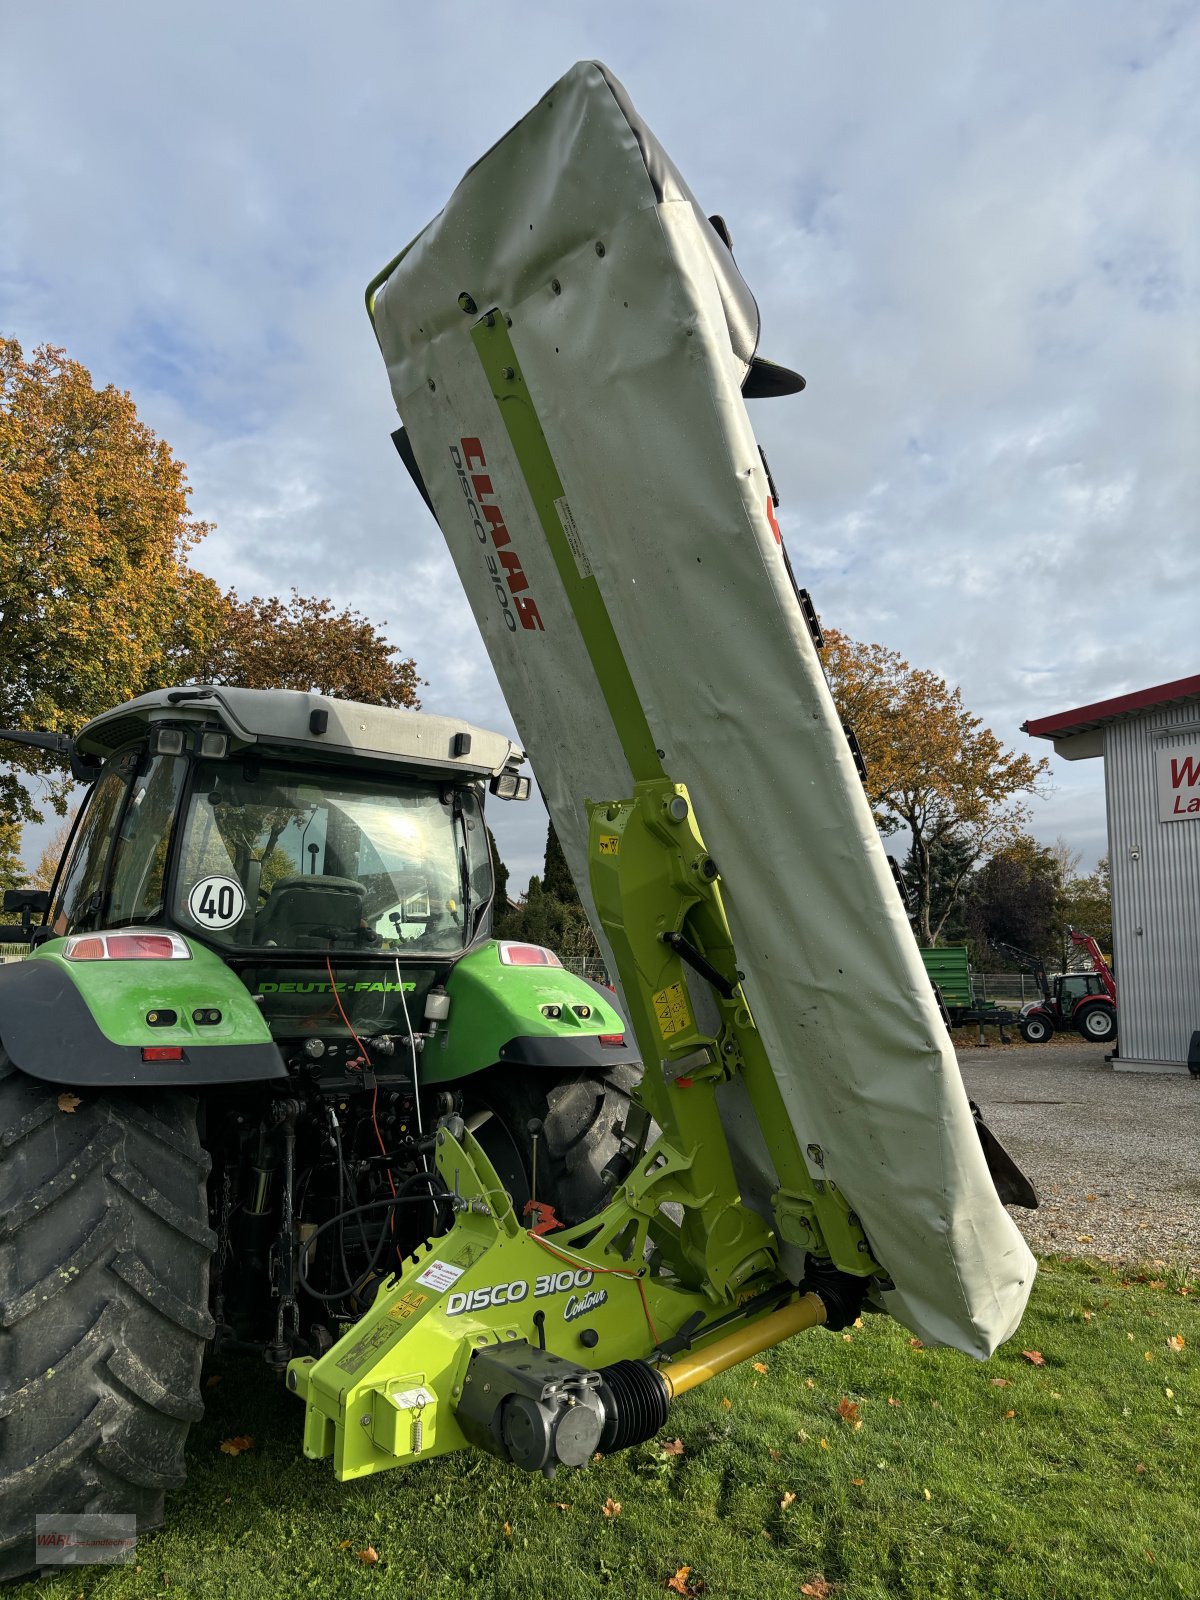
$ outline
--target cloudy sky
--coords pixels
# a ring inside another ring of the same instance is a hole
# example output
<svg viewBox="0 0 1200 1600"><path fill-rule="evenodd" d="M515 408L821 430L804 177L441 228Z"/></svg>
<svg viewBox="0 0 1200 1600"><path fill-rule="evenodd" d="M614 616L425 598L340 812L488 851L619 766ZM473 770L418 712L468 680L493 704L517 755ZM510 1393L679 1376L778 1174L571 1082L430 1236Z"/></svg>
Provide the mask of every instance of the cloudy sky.
<svg viewBox="0 0 1200 1600"><path fill-rule="evenodd" d="M1089 0L805 4L606 0L600 3L209 0L195 6L62 0L4 8L0 17L0 327L30 347L49 340L122 389L188 466L195 513L216 523L198 564L244 592L317 591L366 611L423 669L425 707L512 728L441 538L405 479L389 440L394 408L361 299L365 283L441 206L461 174L576 58L599 56L617 73L707 209L723 212L763 314L762 352L806 373L804 395L753 409L783 500L779 518L797 571L827 623L889 645L962 686L968 704L1019 748L1024 719L1195 672L1200 366L1197 338L1200 16L1194 4ZM1101 764L1054 762L1055 792L1036 804L1035 832L1063 836L1091 863L1105 847ZM537 805L494 807L494 825L518 884L539 865L545 814Z"/></svg>

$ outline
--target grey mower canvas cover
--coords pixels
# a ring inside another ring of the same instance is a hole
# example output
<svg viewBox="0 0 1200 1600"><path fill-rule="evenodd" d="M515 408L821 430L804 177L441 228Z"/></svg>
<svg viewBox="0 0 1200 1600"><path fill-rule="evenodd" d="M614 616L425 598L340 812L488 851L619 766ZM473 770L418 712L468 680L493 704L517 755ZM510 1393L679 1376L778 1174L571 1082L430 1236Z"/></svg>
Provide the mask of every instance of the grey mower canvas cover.
<svg viewBox="0 0 1200 1600"><path fill-rule="evenodd" d="M511 319L512 346L564 490L558 506L581 576L597 584L667 777L687 786L702 834L717 863L746 993L801 1145L824 1152L824 1171L849 1199L893 1285L881 1293L888 1310L923 1339L985 1356L1017 1328L1034 1276L1034 1261L993 1187L951 1048L785 562L765 470L743 401L746 382L764 392L798 387L782 369L753 366L758 314L718 228L709 223L604 66L579 63L463 179L446 207L378 281L372 299L375 326L408 440L584 900L589 901L585 802L631 796L635 778L473 341L471 328L491 309ZM511 562L499 567L474 496L502 508ZM742 1119L731 1104L726 1120L734 1146ZM746 1201L772 1174L746 1179Z"/></svg>

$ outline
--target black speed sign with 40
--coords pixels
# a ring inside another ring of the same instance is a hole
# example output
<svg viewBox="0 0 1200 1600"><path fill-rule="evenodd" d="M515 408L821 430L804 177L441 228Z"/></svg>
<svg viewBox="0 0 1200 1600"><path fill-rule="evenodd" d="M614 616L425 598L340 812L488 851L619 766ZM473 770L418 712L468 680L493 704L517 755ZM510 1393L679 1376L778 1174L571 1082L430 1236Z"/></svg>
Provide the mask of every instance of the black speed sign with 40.
<svg viewBox="0 0 1200 1600"><path fill-rule="evenodd" d="M246 900L241 885L232 877L221 875L210 875L198 881L189 893L187 905L190 916L200 927L217 930L225 929L236 923L244 915Z"/></svg>

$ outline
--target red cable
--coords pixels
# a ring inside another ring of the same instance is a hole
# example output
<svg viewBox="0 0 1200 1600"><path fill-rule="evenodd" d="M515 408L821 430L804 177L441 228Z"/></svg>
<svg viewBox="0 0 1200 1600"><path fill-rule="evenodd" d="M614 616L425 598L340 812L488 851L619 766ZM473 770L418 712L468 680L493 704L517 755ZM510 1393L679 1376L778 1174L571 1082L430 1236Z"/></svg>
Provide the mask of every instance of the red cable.
<svg viewBox="0 0 1200 1600"><path fill-rule="evenodd" d="M355 1031L342 1004L331 964L330 958L326 956L326 965L335 1002L343 1020L360 1051L362 1058L368 1068L374 1068L365 1046ZM375 1081L371 1107L372 1122L382 1155L387 1163L388 1154L377 1120L378 1083ZM393 1198L397 1192L390 1166L384 1165ZM391 1232L395 1231L394 1213L391 1219Z"/></svg>
<svg viewBox="0 0 1200 1600"><path fill-rule="evenodd" d="M529 1236L558 1259L578 1269L589 1270L595 1273L613 1275L635 1280L642 1302L643 1310L656 1347L660 1342L649 1308L641 1273L635 1270L620 1269L595 1265L590 1261L570 1257L557 1250L540 1235L529 1232Z"/></svg>

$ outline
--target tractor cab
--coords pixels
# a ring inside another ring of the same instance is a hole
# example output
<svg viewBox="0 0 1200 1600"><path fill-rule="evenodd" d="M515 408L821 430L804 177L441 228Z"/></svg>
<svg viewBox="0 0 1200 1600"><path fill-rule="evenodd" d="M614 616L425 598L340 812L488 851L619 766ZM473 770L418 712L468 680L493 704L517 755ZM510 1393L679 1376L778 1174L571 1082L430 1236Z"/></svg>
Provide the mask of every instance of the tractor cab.
<svg viewBox="0 0 1200 1600"><path fill-rule="evenodd" d="M95 767L95 777L53 889L44 939L131 928L166 928L201 941L244 978L278 1042L331 1035L329 1050L345 1049L352 1032L368 1037L408 1031L404 1012L489 934L494 881L482 808L485 782L501 793L527 792L529 780L515 773L522 754L508 739L441 718L329 700L302 693L223 689L158 691L100 717L83 729L74 745Z"/></svg>
<svg viewBox="0 0 1200 1600"><path fill-rule="evenodd" d="M1069 1024L1079 1003L1086 998L1107 994L1099 976L1093 973L1069 973L1058 976L1054 982L1054 1002L1064 1025Z"/></svg>

